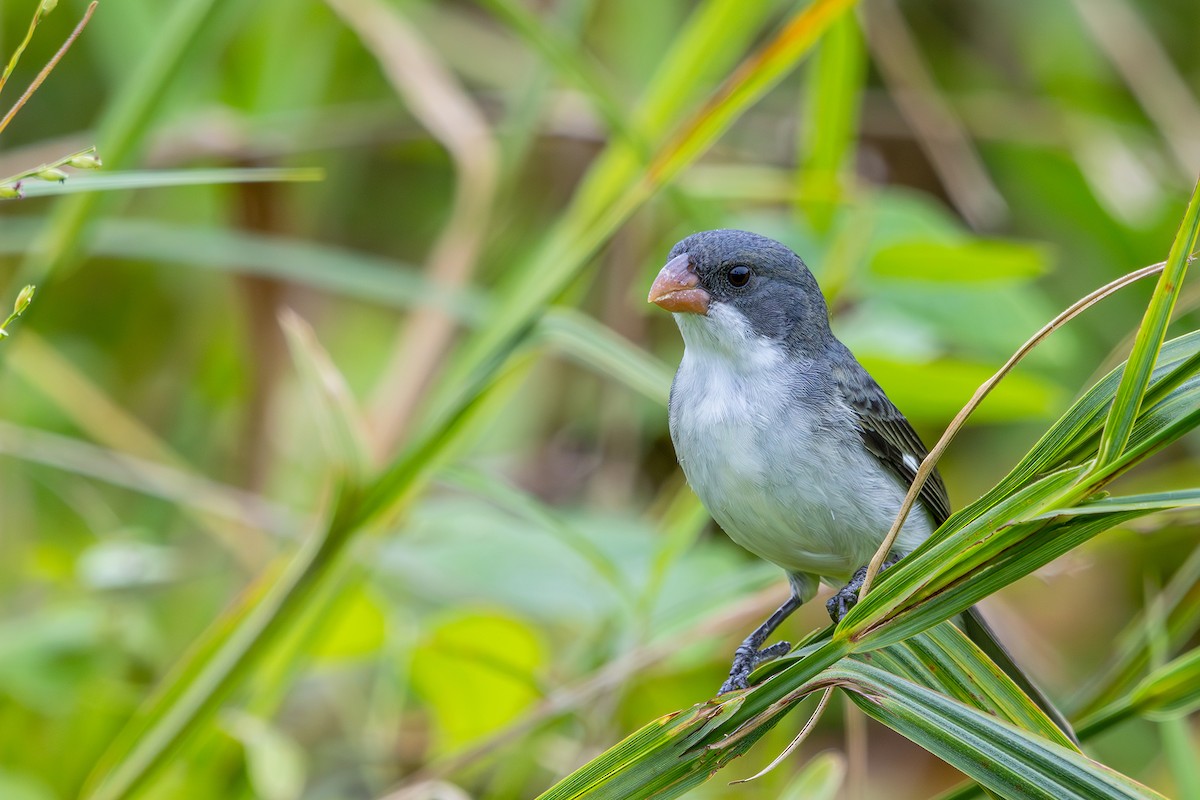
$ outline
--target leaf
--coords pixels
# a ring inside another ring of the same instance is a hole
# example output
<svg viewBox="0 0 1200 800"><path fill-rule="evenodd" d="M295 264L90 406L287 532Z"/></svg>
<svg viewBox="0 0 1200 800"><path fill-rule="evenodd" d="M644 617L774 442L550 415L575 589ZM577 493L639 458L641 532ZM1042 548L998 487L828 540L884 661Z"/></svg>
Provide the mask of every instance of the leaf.
<svg viewBox="0 0 1200 800"><path fill-rule="evenodd" d="M296 800L304 792L307 759L299 744L267 721L244 712L229 710L222 715L224 728L243 745L249 782L257 797L267 800Z"/></svg>
<svg viewBox="0 0 1200 800"><path fill-rule="evenodd" d="M320 636L311 647L311 656L315 661L324 663L363 659L379 654L383 648L387 634L387 620L382 600L364 583L358 583L351 586L339 596L327 615L328 622L324 624Z"/></svg>
<svg viewBox="0 0 1200 800"><path fill-rule="evenodd" d="M546 651L536 631L518 619L493 613L468 613L443 621L418 644L414 653L411 674L414 689L430 705L438 730L438 749L445 751L472 741L503 726L517 717L540 697L535 677L545 663Z"/></svg>
<svg viewBox="0 0 1200 800"><path fill-rule="evenodd" d="M1047 270L1049 260L1044 250L1036 246L1008 241L979 239L961 242L903 241L884 246L876 252L869 265L870 270L880 277L910 280L954 283L959 284L972 281L1003 281L1026 280L1039 276Z"/></svg>
<svg viewBox="0 0 1200 800"><path fill-rule="evenodd" d="M259 182L304 182L324 180L323 170L308 168L231 168L218 169L163 170L110 172L99 174L73 175L67 180L56 182L25 180L20 183L21 196L25 199L91 192Z"/></svg>
<svg viewBox="0 0 1200 800"><path fill-rule="evenodd" d="M97 147L111 167L120 167L129 163L150 129L154 118L170 105L163 101L185 65L195 65L204 46L213 46L213 32L220 22L229 22L228 10L238 8L239 4L228 0L183 0L173 4L165 22L157 27L147 50L136 52L138 66L130 71L131 76L106 103L97 131ZM71 258L88 228L95 220L99 195L93 193L79 196L57 204L36 243L28 252L19 274L35 284L44 275L59 268Z"/></svg>
<svg viewBox="0 0 1200 800"><path fill-rule="evenodd" d="M1151 672L1130 694L1130 703L1139 713L1154 719L1168 719L1186 715L1200 708L1200 648L1196 648Z"/></svg>
<svg viewBox="0 0 1200 800"><path fill-rule="evenodd" d="M835 800L844 781L847 769L846 758L839 753L827 751L814 756L778 797L778 800Z"/></svg>
<svg viewBox="0 0 1200 800"><path fill-rule="evenodd" d="M607 327L578 312L557 308L547 314L539 327L539 333L549 345L599 373L612 377L651 400L666 406L674 371L664 363Z"/></svg>
<svg viewBox="0 0 1200 800"><path fill-rule="evenodd" d="M845 661L824 674L824 682L842 687L865 713L912 740L1003 797L1054 800L1134 799L1163 800L1161 795L1093 761L1078 752L1038 737L950 698L866 664Z"/></svg>
<svg viewBox="0 0 1200 800"><path fill-rule="evenodd" d="M1097 457L1096 469L1100 470L1108 466L1121 455L1132 433L1145 392L1158 357L1187 266L1200 234L1200 181L1198 181L1169 253L1166 264L1148 306L1107 418Z"/></svg>
<svg viewBox="0 0 1200 800"><path fill-rule="evenodd" d="M976 388L994 372L993 366L950 358L942 358L928 363L913 363L864 354L858 359L909 418L916 420L941 421L953 416ZM1061 391L1051 383L1032 375L1017 373L1007 377L988 398L974 417L980 421L1003 421L1047 416L1059 401ZM927 391L930 386L939 387L936 392Z"/></svg>

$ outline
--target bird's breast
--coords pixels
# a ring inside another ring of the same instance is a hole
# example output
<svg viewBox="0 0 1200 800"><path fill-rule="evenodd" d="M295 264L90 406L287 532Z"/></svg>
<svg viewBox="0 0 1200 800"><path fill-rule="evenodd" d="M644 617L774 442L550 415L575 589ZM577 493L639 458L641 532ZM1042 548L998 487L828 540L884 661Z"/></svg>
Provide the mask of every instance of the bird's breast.
<svg viewBox="0 0 1200 800"><path fill-rule="evenodd" d="M686 353L671 390L670 429L678 457L689 483L717 522L736 543L787 570L843 579L868 560L886 531L902 494L865 451L851 426L849 408L838 414L841 397L820 396L820 387L804 380L804 375L780 353L777 359L759 355L734 363L701 353Z"/></svg>

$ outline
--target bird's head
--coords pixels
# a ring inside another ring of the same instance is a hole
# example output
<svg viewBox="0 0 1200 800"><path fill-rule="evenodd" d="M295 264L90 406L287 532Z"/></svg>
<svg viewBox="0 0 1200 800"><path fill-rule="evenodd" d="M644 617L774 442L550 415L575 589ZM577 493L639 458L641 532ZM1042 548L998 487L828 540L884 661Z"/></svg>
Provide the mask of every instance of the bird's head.
<svg viewBox="0 0 1200 800"><path fill-rule="evenodd" d="M757 234L738 230L713 230L694 234L676 244L652 286L647 300L673 313L687 341L700 338L736 351L740 339L763 338L802 347L819 345L830 335L825 301L813 276L799 256L779 242Z"/></svg>

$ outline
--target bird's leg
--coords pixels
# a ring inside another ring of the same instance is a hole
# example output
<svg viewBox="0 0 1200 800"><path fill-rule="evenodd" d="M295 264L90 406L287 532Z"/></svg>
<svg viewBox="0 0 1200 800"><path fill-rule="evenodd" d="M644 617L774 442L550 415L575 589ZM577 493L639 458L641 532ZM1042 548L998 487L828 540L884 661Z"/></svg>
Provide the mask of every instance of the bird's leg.
<svg viewBox="0 0 1200 800"><path fill-rule="evenodd" d="M868 570L868 566L863 566L855 572L850 581L833 595L826 603L827 610L834 623L839 623L846 613L857 604L860 592ZM896 564L901 558L896 555L889 555L881 567L881 572Z"/></svg>
<svg viewBox="0 0 1200 800"><path fill-rule="evenodd" d="M761 646L775 629L804 602L799 597L792 595L760 626L746 638L736 651L728 678L721 687L718 694L747 688L750 673L760 664L786 654L790 651L791 645L787 642L780 642L765 648Z"/></svg>

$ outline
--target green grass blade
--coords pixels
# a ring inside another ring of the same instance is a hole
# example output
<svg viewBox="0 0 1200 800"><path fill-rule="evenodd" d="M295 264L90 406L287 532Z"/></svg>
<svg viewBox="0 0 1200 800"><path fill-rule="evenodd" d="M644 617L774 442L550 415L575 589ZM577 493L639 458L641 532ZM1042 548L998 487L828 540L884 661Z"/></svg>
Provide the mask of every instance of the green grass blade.
<svg viewBox="0 0 1200 800"><path fill-rule="evenodd" d="M1162 800L1159 794L1091 760L1076 751L1051 742L945 696L866 664L845 661L822 676L831 684L841 686L865 713L907 737L1006 799L1093 800L1097 798Z"/></svg>
<svg viewBox="0 0 1200 800"><path fill-rule="evenodd" d="M23 198L32 198L93 192L258 182L306 182L323 180L324 174L321 169L301 168L230 168L226 169L205 169L107 172L99 174L72 175L68 180L57 182L26 180L20 184Z"/></svg>
<svg viewBox="0 0 1200 800"><path fill-rule="evenodd" d="M1144 317L1108 416L1099 449L1096 467L1102 470L1121 455L1130 437L1175 304L1189 260L1200 234L1200 180L1194 189L1178 232L1172 244L1166 263Z"/></svg>
<svg viewBox="0 0 1200 800"><path fill-rule="evenodd" d="M1181 490L1119 497L1109 497L1068 508L1051 510L1039 516L1038 519L1047 519L1059 516L1076 516L1092 514L1104 514L1125 511L1133 511L1148 512L1200 506L1200 489Z"/></svg>

